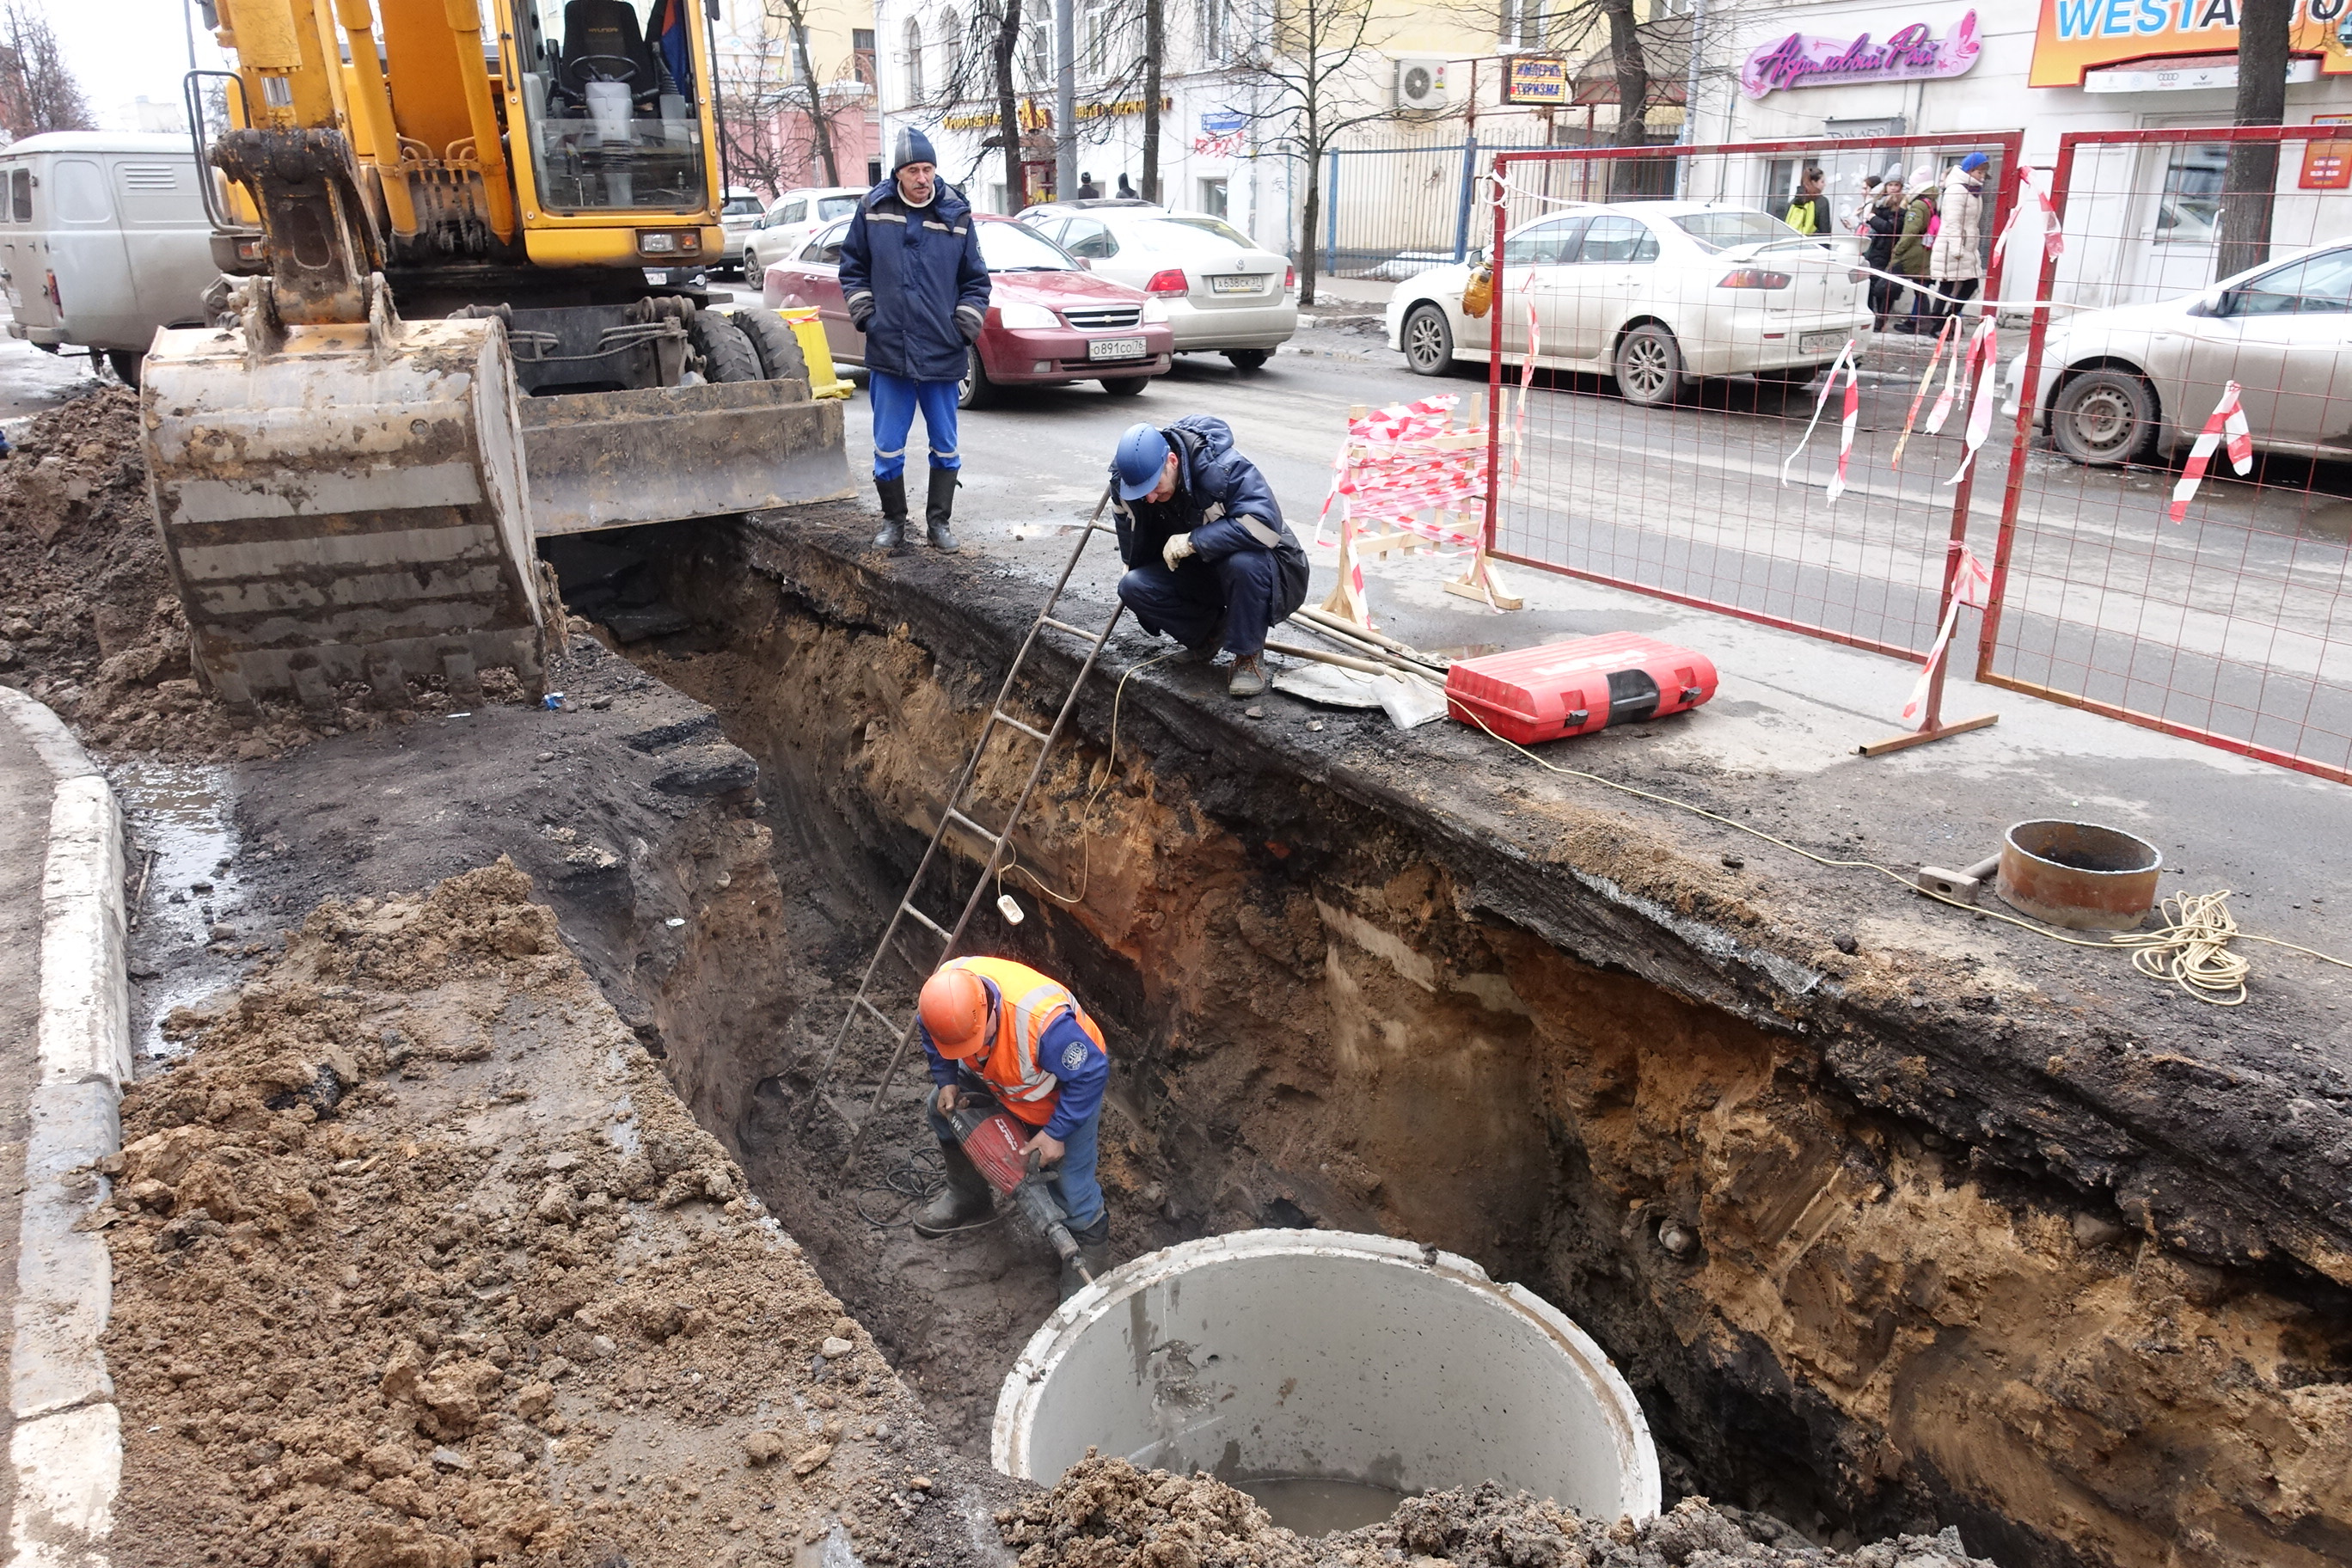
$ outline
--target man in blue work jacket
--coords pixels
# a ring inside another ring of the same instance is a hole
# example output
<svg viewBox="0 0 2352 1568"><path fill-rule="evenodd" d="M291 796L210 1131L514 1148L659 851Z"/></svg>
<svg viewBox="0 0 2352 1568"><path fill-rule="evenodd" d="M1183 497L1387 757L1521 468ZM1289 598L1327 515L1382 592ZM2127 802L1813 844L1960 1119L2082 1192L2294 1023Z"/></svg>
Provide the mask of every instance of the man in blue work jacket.
<svg viewBox="0 0 2352 1568"><path fill-rule="evenodd" d="M937 1237L984 1219L992 1208L989 1184L960 1143L947 1114L965 1101L982 1110L990 1100L1032 1131L1022 1152L1039 1156L1080 1252L1062 1271L1062 1296L1066 1300L1084 1281L1077 1266L1097 1279L1108 1269L1108 1216L1097 1174L1097 1136L1109 1070L1102 1031L1066 986L1024 964L1000 957L972 956L948 960L928 979L920 993L918 1026L936 1089L927 1117L942 1150L946 1186L912 1221L918 1234Z"/></svg>
<svg viewBox="0 0 2352 1568"><path fill-rule="evenodd" d="M950 527L959 469L957 401L969 354L985 322L992 290L970 205L955 188L938 178L933 150L925 134L909 127L897 133L889 178L866 195L853 216L840 251L839 279L850 321L866 338L876 487L886 521L874 543L895 552L904 546L908 519L904 458L914 414L919 406L926 426L929 461L926 519L929 542L943 552L958 549Z"/></svg>
<svg viewBox="0 0 2352 1568"><path fill-rule="evenodd" d="M1122 434L1112 465L1119 551L1129 569L1118 585L1118 595L1148 631L1176 637L1197 660L1213 659L1223 647L1235 655L1227 689L1235 698L1257 697L1266 687L1260 658L1267 629L1299 608L1307 592L1309 568L1304 550L1287 529L1268 482L1255 465L1235 451L1229 425L1214 416L1194 415L1161 429L1140 422Z"/></svg>

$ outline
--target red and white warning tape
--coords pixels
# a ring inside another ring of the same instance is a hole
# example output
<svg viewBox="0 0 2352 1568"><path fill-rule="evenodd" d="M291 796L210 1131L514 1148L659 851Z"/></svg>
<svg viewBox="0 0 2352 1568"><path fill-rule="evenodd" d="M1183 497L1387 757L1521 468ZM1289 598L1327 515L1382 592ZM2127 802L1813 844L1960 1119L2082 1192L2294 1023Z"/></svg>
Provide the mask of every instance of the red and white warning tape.
<svg viewBox="0 0 2352 1568"><path fill-rule="evenodd" d="M1823 381L1811 418L1795 448L1790 451L1780 469L1780 482L1785 487L1790 481L1790 469L1806 447L1823 414L1832 391L1842 369L1846 376L1843 436L1837 473L1827 491L1832 505L1845 488L1845 476L1852 442L1858 425L1858 402L1855 340L1849 338Z"/></svg>
<svg viewBox="0 0 2352 1568"><path fill-rule="evenodd" d="M2029 165L2021 165L2019 198L1992 250L1992 260L2000 264L2012 236L2030 245L2032 237L2025 233L2030 221L2042 243L2045 259L2054 261L2063 253L2064 242L2057 212L2048 194L2042 189L2034 170Z"/></svg>
<svg viewBox="0 0 2352 1568"><path fill-rule="evenodd" d="M1901 458L1914 427L1921 404L1933 382L1937 369L1958 323L1958 317L1947 319L1939 332L1918 386L1909 405L1903 426L1890 459L1890 468L1899 469Z"/></svg>
<svg viewBox="0 0 2352 1568"><path fill-rule="evenodd" d="M2229 455L2235 472L2242 477L2252 472L2252 458L2250 426L2242 406L2242 388L2234 380L2228 383L2214 410L2195 442L2180 479L2176 485L2168 512L2169 521L2178 524L2185 520L2188 506L2200 487L2212 456L2226 431Z"/></svg>
<svg viewBox="0 0 2352 1568"><path fill-rule="evenodd" d="M1906 722L1918 721L1924 717L1933 675L1945 656L1963 604L1982 609L1990 604L1990 574L1965 545L1955 545L1950 597L1937 636L1900 716Z"/></svg>
<svg viewBox="0 0 2352 1568"><path fill-rule="evenodd" d="M1969 470L1990 433L1993 419L1999 375L1997 329L1994 317L1990 313L1979 319L1967 353L1974 385L1965 433L1965 455L1959 467L1945 485L1957 485Z"/></svg>

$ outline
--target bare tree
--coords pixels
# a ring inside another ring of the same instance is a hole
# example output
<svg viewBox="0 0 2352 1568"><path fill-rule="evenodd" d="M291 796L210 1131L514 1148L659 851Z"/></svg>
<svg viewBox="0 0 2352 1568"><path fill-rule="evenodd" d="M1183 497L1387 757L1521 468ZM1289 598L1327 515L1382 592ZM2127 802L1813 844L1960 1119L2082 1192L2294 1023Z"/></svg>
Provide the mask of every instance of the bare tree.
<svg viewBox="0 0 2352 1568"><path fill-rule="evenodd" d="M716 71L730 176L772 194L804 183L841 184L834 119L844 110L840 84L856 79L855 62L845 63L830 82L819 80L810 54L805 0L764 0L765 25L758 36L720 58Z"/></svg>
<svg viewBox="0 0 2352 1568"><path fill-rule="evenodd" d="M1257 86L1259 107L1248 116L1260 126L1264 143L1302 163L1306 177L1299 258L1301 303L1316 304L1316 233L1321 217L1323 156L1335 138L1354 126L1395 118L1397 111L1387 104L1377 69L1387 61L1374 37L1375 0L1273 0L1267 41L1253 47L1236 71L1240 79Z"/></svg>
<svg viewBox="0 0 2352 1568"><path fill-rule="evenodd" d="M1015 212L1024 205L1026 193L1022 163L1021 130L1015 79L1015 64L1022 38L1022 0L1000 0L992 50L994 68L999 127L998 139L1002 143L1007 205Z"/></svg>
<svg viewBox="0 0 2352 1568"><path fill-rule="evenodd" d="M2268 257L2279 161L2279 143L2273 142L2232 142L2226 168L2217 232L2216 278L2226 277L2263 263ZM2291 26L2296 0L2242 0L2239 8L2239 49L2234 123L2242 126L2274 126L2283 124Z"/></svg>
<svg viewBox="0 0 2352 1568"><path fill-rule="evenodd" d="M785 88L785 97L806 115L814 153L826 185L841 184L824 87L818 81L810 58L807 0L763 0L769 21L782 24L795 69Z"/></svg>
<svg viewBox="0 0 2352 1568"><path fill-rule="evenodd" d="M992 107L998 129L982 143L984 151L1002 152L1008 204L1016 211L1026 196L1021 153L1024 131L1015 68L1025 30L1024 0L972 0L969 14L958 16L945 68L935 77L927 71L922 78L923 91L911 104L946 118L969 106L984 103ZM1099 27L1104 58L1121 58L1139 22L1139 0L1118 0L1092 14ZM1132 65L1090 80L1087 95L1111 104L1124 99L1151 69L1139 51ZM1080 121L1078 140L1097 142L1108 139L1113 118L1106 113Z"/></svg>
<svg viewBox="0 0 2352 1568"><path fill-rule="evenodd" d="M1161 129L1161 58L1164 47L1164 0L1142 0L1144 11L1144 102L1141 153L1142 179L1139 195L1147 201L1160 201L1159 167Z"/></svg>
<svg viewBox="0 0 2352 1568"><path fill-rule="evenodd" d="M84 94L75 76L65 64L53 32L40 8L19 0L0 0L0 125L13 139L49 131L96 129Z"/></svg>

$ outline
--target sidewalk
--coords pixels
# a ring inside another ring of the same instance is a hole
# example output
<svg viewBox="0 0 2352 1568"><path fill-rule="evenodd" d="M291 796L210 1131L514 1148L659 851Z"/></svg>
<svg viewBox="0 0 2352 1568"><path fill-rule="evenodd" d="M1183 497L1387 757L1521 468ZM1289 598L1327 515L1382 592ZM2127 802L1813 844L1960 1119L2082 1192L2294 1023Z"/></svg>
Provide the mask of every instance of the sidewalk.
<svg viewBox="0 0 2352 1568"><path fill-rule="evenodd" d="M101 1563L121 1463L119 1418L99 1342L111 1305L111 1261L103 1235L76 1228L107 1194L96 1164L119 1148L118 1099L129 1075L121 818L108 783L53 711L14 689L0 689L0 1168L22 1174L0 1186L0 1289L9 1318L9 1399L4 1411L10 1461L0 1479L11 1560Z"/></svg>

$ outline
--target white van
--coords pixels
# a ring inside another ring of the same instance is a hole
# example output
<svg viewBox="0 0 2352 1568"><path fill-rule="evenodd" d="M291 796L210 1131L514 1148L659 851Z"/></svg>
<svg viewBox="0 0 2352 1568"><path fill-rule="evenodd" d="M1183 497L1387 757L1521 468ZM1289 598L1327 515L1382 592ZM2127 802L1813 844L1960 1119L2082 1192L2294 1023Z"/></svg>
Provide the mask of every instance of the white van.
<svg viewBox="0 0 2352 1568"><path fill-rule="evenodd" d="M0 279L12 316L8 332L51 352L67 343L102 353L125 382L135 384L140 365L158 327L203 325L202 295L218 277L192 142L183 135L48 132L0 148Z"/></svg>

